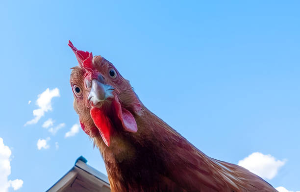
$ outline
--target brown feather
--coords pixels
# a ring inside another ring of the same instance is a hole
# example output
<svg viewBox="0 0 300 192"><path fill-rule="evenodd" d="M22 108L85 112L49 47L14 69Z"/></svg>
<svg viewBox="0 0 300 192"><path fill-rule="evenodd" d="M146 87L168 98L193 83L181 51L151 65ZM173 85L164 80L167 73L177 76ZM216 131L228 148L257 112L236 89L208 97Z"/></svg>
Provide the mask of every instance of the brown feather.
<svg viewBox="0 0 300 192"><path fill-rule="evenodd" d="M114 141L117 148L109 148L105 145L100 137L95 140L96 144L99 148L103 155L113 191L163 191L167 188L171 191L222 191L276 191L272 186L259 177L240 166L220 161L210 158L196 148L178 133L157 117L145 108L143 108L143 112L141 116L136 116L136 118L139 129L138 133L134 134L130 134L124 133L114 137ZM123 154L121 151L127 151Z"/></svg>
<svg viewBox="0 0 300 192"><path fill-rule="evenodd" d="M118 80L106 82L115 88L115 91L123 107L130 111L134 116L138 129L137 133L130 133L123 130L120 122L113 118L111 118L115 132L111 139L111 146L107 147L99 134L95 134L93 130L95 126L90 114L86 96L88 91L84 86L83 81L83 70L79 67L75 67L71 74L71 85L75 84L81 87L84 93L82 98L75 98L74 108L79 115L80 121L84 123L85 127L85 131L94 141L95 145L99 148L106 166L111 188L113 192L122 191L128 191L132 192L137 191L145 192L152 191L193 191L216 192L261 191L263 192L276 191L272 186L256 175L237 165L232 164L216 160L207 156L191 144L183 137L163 121L144 107L135 94L128 81L126 80L117 72L120 77ZM114 66L102 57L96 56L93 61L100 73L106 78L105 74L108 69ZM109 101L105 104L109 105Z"/></svg>

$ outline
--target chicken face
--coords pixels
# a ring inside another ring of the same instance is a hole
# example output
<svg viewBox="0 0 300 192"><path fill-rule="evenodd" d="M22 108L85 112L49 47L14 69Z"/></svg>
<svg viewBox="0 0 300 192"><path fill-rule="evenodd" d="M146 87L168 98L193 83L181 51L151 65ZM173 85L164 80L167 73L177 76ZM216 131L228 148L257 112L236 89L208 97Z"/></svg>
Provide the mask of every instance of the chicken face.
<svg viewBox="0 0 300 192"><path fill-rule="evenodd" d="M137 125L134 116L138 114L141 109L141 105L137 97L133 91L128 81L124 79L112 64L101 56L97 56L93 57L92 53L81 51L76 49L70 41L69 46L71 47L75 54L79 63L79 67L74 67L71 75L70 82L73 92L75 100L74 101L74 109L79 115L80 123L83 130L91 137L95 137L100 134L104 142L108 146L110 146L111 140L115 132L120 132L124 131L133 133L137 132Z"/></svg>

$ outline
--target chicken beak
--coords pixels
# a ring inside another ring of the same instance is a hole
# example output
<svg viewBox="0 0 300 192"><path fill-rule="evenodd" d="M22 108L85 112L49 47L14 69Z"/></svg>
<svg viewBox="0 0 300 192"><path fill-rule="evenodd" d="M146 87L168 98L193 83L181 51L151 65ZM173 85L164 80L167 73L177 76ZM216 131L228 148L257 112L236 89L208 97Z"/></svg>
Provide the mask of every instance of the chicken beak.
<svg viewBox="0 0 300 192"><path fill-rule="evenodd" d="M102 110L99 105L102 101L103 102L109 98L114 98L113 91L114 90L112 86L105 84L101 75L99 75L97 79L92 79L91 81L87 81L86 86L91 89L89 95L88 94L88 99L92 106L90 112L92 118L95 125L98 129L101 136L104 142L109 148L110 145L110 141L112 133L113 135L113 130L111 122L105 110Z"/></svg>
<svg viewBox="0 0 300 192"><path fill-rule="evenodd" d="M104 84L99 81L95 79L94 78L91 82L91 90L88 96L88 100L93 103L94 106L103 101L104 101L109 98L113 98L114 97L112 93L114 89L113 88L112 86L105 84Z"/></svg>

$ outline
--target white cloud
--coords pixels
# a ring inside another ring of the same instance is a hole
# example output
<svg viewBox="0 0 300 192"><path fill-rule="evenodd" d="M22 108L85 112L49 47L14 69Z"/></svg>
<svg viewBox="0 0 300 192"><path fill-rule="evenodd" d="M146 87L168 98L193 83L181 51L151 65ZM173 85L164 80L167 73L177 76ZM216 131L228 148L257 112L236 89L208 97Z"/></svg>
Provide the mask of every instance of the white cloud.
<svg viewBox="0 0 300 192"><path fill-rule="evenodd" d="M46 112L50 110L51 112L52 108L51 103L52 98L60 96L58 87L52 90L51 91L48 87L42 94L38 95L38 100L37 98L36 105L40 108L33 110L34 119L30 120L31 121L26 122L24 126L32 124L36 124L45 113Z"/></svg>
<svg viewBox="0 0 300 192"><path fill-rule="evenodd" d="M29 105L31 102L31 100L29 100L28 103Z"/></svg>
<svg viewBox="0 0 300 192"><path fill-rule="evenodd" d="M43 128L47 128L51 126L53 126L54 121L50 118L48 120L44 122L42 126Z"/></svg>
<svg viewBox="0 0 300 192"><path fill-rule="evenodd" d="M75 136L79 131L80 126L78 124L74 124L70 130L71 131L69 131L65 134L65 138Z"/></svg>
<svg viewBox="0 0 300 192"><path fill-rule="evenodd" d="M10 160L11 152L11 151L9 147L4 145L3 140L0 136L0 138L0 179L0 192L7 192L10 187L13 187L15 191L16 190L22 187L23 183L23 181L19 179L13 180L8 180L8 177L11 173L11 168L10 164L11 158Z"/></svg>
<svg viewBox="0 0 300 192"><path fill-rule="evenodd" d="M256 174L265 179L272 179L277 175L279 168L283 166L285 164L286 160L280 161L281 160L276 160L273 156L269 155L265 155L261 153L257 152L256 152L241 160L237 164L243 167Z"/></svg>
<svg viewBox="0 0 300 192"><path fill-rule="evenodd" d="M14 179L16 180L10 181L10 183L14 190L17 190L21 188L23 184L23 181L19 179Z"/></svg>
<svg viewBox="0 0 300 192"><path fill-rule="evenodd" d="M281 186L279 187L278 187L275 189L279 192L292 192L294 191L290 191L285 188ZM296 192L300 192L300 191L296 191Z"/></svg>
<svg viewBox="0 0 300 192"><path fill-rule="evenodd" d="M55 146L57 150L59 147L58 142L55 142Z"/></svg>
<svg viewBox="0 0 300 192"><path fill-rule="evenodd" d="M47 149L50 147L49 144L46 143L50 140L50 137L49 137L45 139L38 139L37 146L38 150L41 150L42 148Z"/></svg>
<svg viewBox="0 0 300 192"><path fill-rule="evenodd" d="M49 131L51 133L54 135L58 132L57 131L66 126L64 125L66 124L62 123L58 125L58 126L50 128Z"/></svg>

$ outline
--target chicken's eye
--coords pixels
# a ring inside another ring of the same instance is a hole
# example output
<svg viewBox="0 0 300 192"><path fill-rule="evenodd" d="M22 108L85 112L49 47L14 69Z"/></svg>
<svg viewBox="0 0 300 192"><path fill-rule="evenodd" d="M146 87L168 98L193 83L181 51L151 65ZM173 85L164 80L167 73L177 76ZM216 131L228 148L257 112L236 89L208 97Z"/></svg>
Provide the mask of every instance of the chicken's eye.
<svg viewBox="0 0 300 192"><path fill-rule="evenodd" d="M110 69L109 72L110 77L115 78L116 78L117 74L115 70L114 69Z"/></svg>
<svg viewBox="0 0 300 192"><path fill-rule="evenodd" d="M74 93L77 97L81 97L82 96L82 92L80 88L81 87L79 87L76 85L73 86L73 91Z"/></svg>
<svg viewBox="0 0 300 192"><path fill-rule="evenodd" d="M81 91L79 87L76 87L75 90L76 93L80 93L80 91Z"/></svg>

